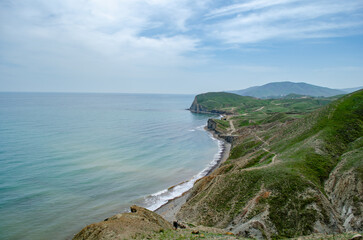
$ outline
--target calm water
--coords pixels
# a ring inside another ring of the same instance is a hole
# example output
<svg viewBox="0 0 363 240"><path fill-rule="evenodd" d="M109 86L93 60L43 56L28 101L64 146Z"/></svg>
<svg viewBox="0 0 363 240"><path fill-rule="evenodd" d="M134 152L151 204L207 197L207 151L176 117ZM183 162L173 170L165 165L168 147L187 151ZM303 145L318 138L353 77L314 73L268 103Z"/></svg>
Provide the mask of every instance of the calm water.
<svg viewBox="0 0 363 240"><path fill-rule="evenodd" d="M90 94L0 93L0 239L68 239L86 225L124 211L133 202L153 210L170 198L175 196L186 190L208 165L216 157L221 145L202 129L209 116L193 114L185 110L193 102L193 96L177 95ZM194 179L169 191L163 190L171 186L192 178Z"/></svg>

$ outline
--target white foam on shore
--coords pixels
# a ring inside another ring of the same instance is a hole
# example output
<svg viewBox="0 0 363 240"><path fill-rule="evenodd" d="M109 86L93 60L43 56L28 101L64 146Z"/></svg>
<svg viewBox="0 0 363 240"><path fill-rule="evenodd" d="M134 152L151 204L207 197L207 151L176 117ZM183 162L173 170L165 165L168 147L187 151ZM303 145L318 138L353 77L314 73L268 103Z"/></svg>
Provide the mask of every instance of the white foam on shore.
<svg viewBox="0 0 363 240"><path fill-rule="evenodd" d="M203 124L203 125L196 127L196 130L201 131L205 131L205 126L206 128L207 124Z"/></svg>
<svg viewBox="0 0 363 240"><path fill-rule="evenodd" d="M167 189L162 190L149 196L145 197L145 207L150 210L153 211L165 204L170 200L180 196L187 191L191 189L196 181L201 178L207 175L219 162L221 160L224 149L225 149L224 142L215 138L212 134L208 132L208 133L213 140L218 142L218 152L214 156L212 161L200 172L194 176L190 180L186 181ZM205 125L198 127L204 129Z"/></svg>

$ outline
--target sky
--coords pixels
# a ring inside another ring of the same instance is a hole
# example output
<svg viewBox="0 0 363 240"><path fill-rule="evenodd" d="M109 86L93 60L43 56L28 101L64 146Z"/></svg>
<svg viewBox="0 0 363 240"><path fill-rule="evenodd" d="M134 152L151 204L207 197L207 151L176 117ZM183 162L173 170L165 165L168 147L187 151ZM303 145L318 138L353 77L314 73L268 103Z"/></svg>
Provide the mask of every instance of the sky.
<svg viewBox="0 0 363 240"><path fill-rule="evenodd" d="M54 0L0 0L0 91L61 92L109 92L132 93L178 93L193 94L211 91L235 90L268 83L282 81L303 82L333 88L347 88L363 86L363 0L223 0Z"/></svg>

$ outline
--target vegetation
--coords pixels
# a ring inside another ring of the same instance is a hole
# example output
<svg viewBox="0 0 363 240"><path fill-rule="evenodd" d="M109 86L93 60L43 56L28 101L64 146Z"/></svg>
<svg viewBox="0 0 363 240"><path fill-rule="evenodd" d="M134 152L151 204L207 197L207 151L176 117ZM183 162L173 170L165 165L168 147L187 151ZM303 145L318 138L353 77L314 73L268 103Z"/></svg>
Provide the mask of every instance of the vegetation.
<svg viewBox="0 0 363 240"><path fill-rule="evenodd" d="M223 234L213 233L205 231L198 231L198 234L193 234L191 229L185 230L179 229L178 231L170 230L160 231L160 233L155 233L154 235L150 236L144 236L146 237L141 239L150 239L171 240L169 239L178 240L191 240L196 239L194 240L201 239L219 239L223 240L234 239L248 239L246 238L245 238Z"/></svg>
<svg viewBox="0 0 363 240"><path fill-rule="evenodd" d="M298 118L300 118L308 113L312 112L330 103L339 98L337 97L321 98L307 97L306 96L293 98L271 99L258 99L250 97L240 96L235 94L222 92L216 92L212 93L208 93L197 95L196 100L191 107L191 110L196 103L205 111L227 113L234 115L234 120L236 120L238 127L257 125L275 121L278 120L284 122Z"/></svg>
<svg viewBox="0 0 363 240"><path fill-rule="evenodd" d="M363 156L363 91L340 97L320 98L300 98L296 95L281 99L270 99L262 100L250 98L241 98L233 94L223 93L204 94L197 97L199 104L208 103L209 109L227 110L231 113L226 119L219 123L228 131L233 123L236 129L233 134L239 137L234 140L229 159L221 165L221 170L217 175L199 181L183 211L188 211L195 223L211 226L225 227L230 225L236 218L246 222L263 214L267 214L269 223L273 225L277 232L271 235L272 238L287 238L311 234L317 221L328 226L330 222L327 205L322 200L325 196L324 184L332 171L339 162L344 160L341 172L350 170L355 171L363 182L363 164L361 160ZM263 192L269 192L268 196L259 201ZM354 202L363 201L357 197ZM265 229L260 227L261 232L265 233Z"/></svg>
<svg viewBox="0 0 363 240"><path fill-rule="evenodd" d="M222 92L211 92L213 93L208 93L197 95L196 98L197 102L206 109L211 110L233 110L233 108L237 106L242 107L248 108L262 106L263 102L260 101L251 97L246 97L235 94Z"/></svg>

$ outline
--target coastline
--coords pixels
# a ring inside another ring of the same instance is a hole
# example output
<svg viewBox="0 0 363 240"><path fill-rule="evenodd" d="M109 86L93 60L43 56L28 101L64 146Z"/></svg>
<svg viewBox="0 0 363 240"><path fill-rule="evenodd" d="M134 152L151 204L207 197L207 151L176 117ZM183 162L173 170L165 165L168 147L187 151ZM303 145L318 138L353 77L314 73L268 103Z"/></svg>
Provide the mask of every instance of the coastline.
<svg viewBox="0 0 363 240"><path fill-rule="evenodd" d="M176 221L176 215L179 211L182 206L187 200L190 194L193 187L188 190L182 194L182 195L169 200L154 211L156 213L160 215L169 222ZM219 168L222 163L228 159L230 153L231 145L231 144L227 142L223 139L218 136L213 130L209 130L206 126L204 129L210 133L213 137L222 143L222 149L220 154L220 158L218 159L216 163L203 177L208 176L214 172L215 170Z"/></svg>

